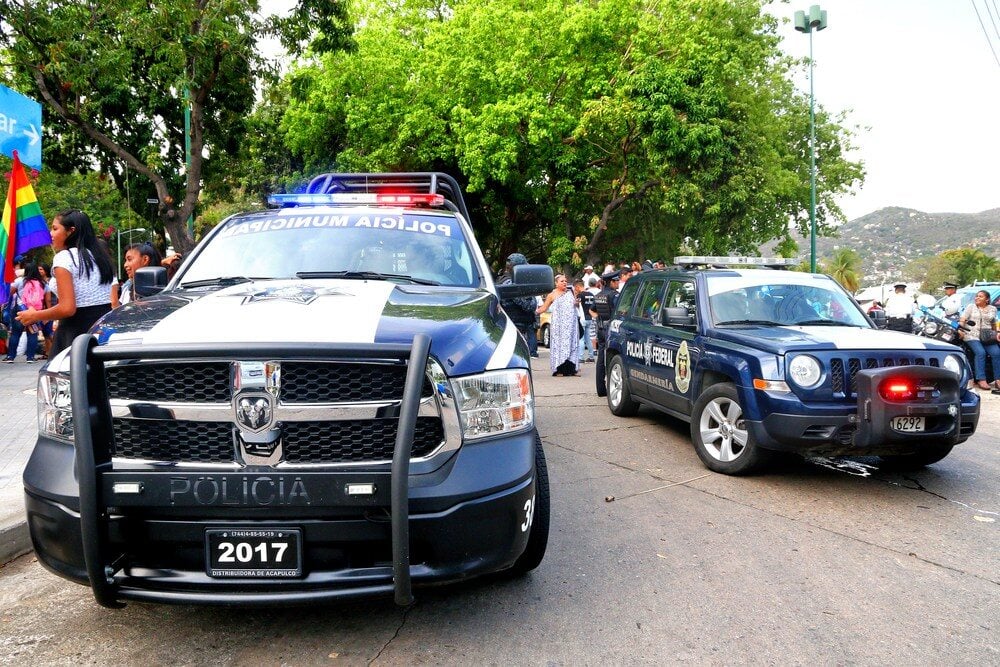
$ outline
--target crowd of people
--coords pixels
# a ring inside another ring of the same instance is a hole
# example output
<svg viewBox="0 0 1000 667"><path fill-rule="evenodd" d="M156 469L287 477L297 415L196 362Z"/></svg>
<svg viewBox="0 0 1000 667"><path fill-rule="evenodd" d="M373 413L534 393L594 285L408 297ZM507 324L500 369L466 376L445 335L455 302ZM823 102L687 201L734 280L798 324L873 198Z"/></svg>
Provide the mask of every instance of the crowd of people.
<svg viewBox="0 0 1000 667"><path fill-rule="evenodd" d="M55 216L50 226L54 255L52 267L31 262L22 256L15 258L15 280L9 285L9 296L4 308L4 325L10 329L4 363L14 363L22 337L26 338L25 361L29 363L55 355L69 346L77 335L87 332L97 320L112 309L137 298L133 286L134 271L141 267L163 265L175 269L180 255L173 255L169 261L162 260L158 251L148 242L129 245L126 249L124 267L129 280L119 284L109 246L106 241L98 237L89 216L81 210L67 210ZM39 354L39 334L43 348Z"/></svg>
<svg viewBox="0 0 1000 667"><path fill-rule="evenodd" d="M617 268L612 264L607 265L599 276L592 265L585 266L581 275L575 279L563 274L555 275L555 288L546 296L537 298L523 297L503 300L502 304L506 312L525 339L532 357L538 357L537 345L538 316L549 311L551 316L549 328L550 370L553 376L580 376L580 364L597 362L598 378L603 376L603 358L596 353L603 341L604 328L610 319L618 294L631 276L641 271L665 267L664 262L623 263ZM513 253L507 257L505 270L499 280L499 284L509 284L512 279L513 267L527 263L526 257L520 253ZM603 395L600 385L597 392Z"/></svg>

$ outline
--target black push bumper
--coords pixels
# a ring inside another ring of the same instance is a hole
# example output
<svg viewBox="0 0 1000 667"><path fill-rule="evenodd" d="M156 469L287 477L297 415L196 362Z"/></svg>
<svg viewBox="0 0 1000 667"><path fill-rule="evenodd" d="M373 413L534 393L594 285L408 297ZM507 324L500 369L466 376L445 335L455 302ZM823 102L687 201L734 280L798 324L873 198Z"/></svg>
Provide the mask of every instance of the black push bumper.
<svg viewBox="0 0 1000 667"><path fill-rule="evenodd" d="M245 604L293 604L392 593L399 604L411 602L411 583L445 583L511 567L527 545L523 509L535 494L535 431L463 446L438 471L410 476L408 467L413 428L430 341L419 335L411 348L377 349L375 354L408 354L410 358L391 472L291 471L252 468L238 472L206 468L128 471L113 470L109 456L110 418L107 400L91 400L104 395L103 362L111 359L218 356L230 353L239 358L272 358L289 355L289 349L235 350L184 348L168 350L99 348L91 337L79 337L72 348L72 370L75 446L41 437L24 473L29 530L41 564L60 575L91 586L99 604L118 607L120 599L184 603ZM206 568L206 531L213 529L263 530L292 527L302 534L302 575L280 579L211 577ZM344 491L354 483L374 484L375 496L355 498ZM331 349L312 350L312 356L329 355ZM295 349L293 355L311 354L308 350ZM115 488L130 488L134 491L119 494Z"/></svg>
<svg viewBox="0 0 1000 667"><path fill-rule="evenodd" d="M958 444L968 439L977 429L980 408L978 398L974 392L963 391L954 375L944 369L926 366L907 366L858 371L857 379L857 404L849 409L832 410L825 406L823 410L803 410L802 414L770 413L763 420L746 422L758 444L769 449L807 454L840 455L897 455L916 454L926 445ZM889 401L879 393L880 383L894 378L927 388L912 400ZM922 417L925 429L919 432L897 430L891 426L895 417Z"/></svg>

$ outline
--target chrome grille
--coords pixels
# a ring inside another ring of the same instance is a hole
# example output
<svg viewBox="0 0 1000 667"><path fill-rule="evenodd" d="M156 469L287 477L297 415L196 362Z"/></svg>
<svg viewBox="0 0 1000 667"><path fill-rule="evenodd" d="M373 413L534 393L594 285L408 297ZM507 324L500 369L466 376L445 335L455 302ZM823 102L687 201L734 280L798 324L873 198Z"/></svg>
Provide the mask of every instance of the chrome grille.
<svg viewBox="0 0 1000 667"><path fill-rule="evenodd" d="M407 367L402 361L323 360L277 362L281 369L265 370L278 394L274 409L274 429L279 431L280 456L272 462L292 465L386 463L392 459ZM170 363L150 362L106 366L106 379L113 417L114 444L112 454L115 458L173 463L237 464L249 455L257 456L243 441L232 405L241 374L231 361ZM423 459L439 451L451 451L460 443L457 416L442 406L443 395L436 394L430 380L425 376L411 453L413 459Z"/></svg>
<svg viewBox="0 0 1000 667"><path fill-rule="evenodd" d="M235 458L235 448L232 425L227 423L178 421L116 419L113 424L115 442L112 455L119 458L202 463L232 463Z"/></svg>
<svg viewBox="0 0 1000 667"><path fill-rule="evenodd" d="M229 363L210 363L138 364L106 367L106 384L109 397L113 399L129 399L137 401L188 402L227 402L231 400Z"/></svg>
<svg viewBox="0 0 1000 667"><path fill-rule="evenodd" d="M397 400L401 397L407 367L400 365L331 363L295 362L286 362L282 364L281 397L282 403L331 403ZM422 396L431 396L432 390L429 381L425 379Z"/></svg>
<svg viewBox="0 0 1000 667"><path fill-rule="evenodd" d="M362 420L288 423L283 430L285 460L291 463L336 463L392 459L397 429L397 420L391 419L373 420ZM424 457L442 444L443 434L440 420L436 418L422 417L417 419L411 451L411 457Z"/></svg>

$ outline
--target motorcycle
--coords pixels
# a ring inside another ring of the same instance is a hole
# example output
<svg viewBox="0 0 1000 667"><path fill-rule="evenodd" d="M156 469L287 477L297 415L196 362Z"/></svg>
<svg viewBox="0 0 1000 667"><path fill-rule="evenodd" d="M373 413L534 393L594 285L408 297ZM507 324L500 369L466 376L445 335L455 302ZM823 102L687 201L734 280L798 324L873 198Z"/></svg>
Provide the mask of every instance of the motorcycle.
<svg viewBox="0 0 1000 667"><path fill-rule="evenodd" d="M926 306L920 305L919 309L923 315L920 327L916 334L961 346L962 342L959 330L970 331L970 327L961 325L958 321L941 317L933 312Z"/></svg>

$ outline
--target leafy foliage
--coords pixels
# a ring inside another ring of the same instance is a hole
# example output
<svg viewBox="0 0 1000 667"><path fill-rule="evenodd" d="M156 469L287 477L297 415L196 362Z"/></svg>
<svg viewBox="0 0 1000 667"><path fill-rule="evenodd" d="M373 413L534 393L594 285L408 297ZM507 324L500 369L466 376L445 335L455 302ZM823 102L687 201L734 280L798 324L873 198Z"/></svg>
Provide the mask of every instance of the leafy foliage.
<svg viewBox="0 0 1000 667"><path fill-rule="evenodd" d="M256 49L258 39L274 31L288 42L301 43L311 32L301 21L323 17L322 26L330 31L317 44L318 50L343 45L342 4L333 0L302 0L289 18L265 21L258 16L259 3L236 0L184 0L151 4L138 0L0 0L0 44L13 62L18 88L36 91L49 109L44 158L47 166L62 170L99 167L113 178L120 191L128 191L132 208L145 211L144 198L159 199L159 220L180 250L189 250L193 243L184 221L194 213L202 187L219 190L235 186L229 179L246 132L245 120L254 105L256 82L274 75L273 65L265 61ZM190 105L190 134L185 134L185 107ZM185 140L190 139L190 160L186 160Z"/></svg>
<svg viewBox="0 0 1000 667"><path fill-rule="evenodd" d="M667 0L652 4L635 0L464 0L447 5L426 0L405 0L390 7L375 2L361 5L355 51L330 54L292 71L287 79L289 105L281 124L288 147L307 169L441 169L460 175L471 191L477 232L488 253L500 258L513 249L569 265L594 263L611 248L628 257L667 257L688 238L704 253L750 250L768 239L785 237L789 220L804 229L809 189L807 100L793 89L788 76L795 64L780 54L774 25L757 0ZM862 166L844 158L852 134L820 110L817 119L820 223L843 218L832 198L861 182Z"/></svg>

